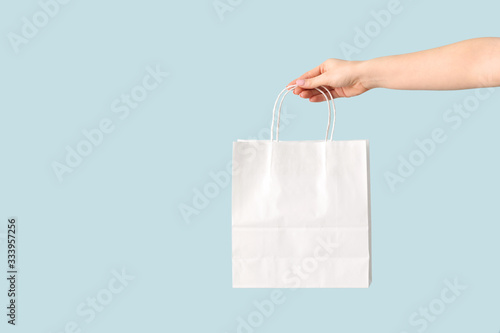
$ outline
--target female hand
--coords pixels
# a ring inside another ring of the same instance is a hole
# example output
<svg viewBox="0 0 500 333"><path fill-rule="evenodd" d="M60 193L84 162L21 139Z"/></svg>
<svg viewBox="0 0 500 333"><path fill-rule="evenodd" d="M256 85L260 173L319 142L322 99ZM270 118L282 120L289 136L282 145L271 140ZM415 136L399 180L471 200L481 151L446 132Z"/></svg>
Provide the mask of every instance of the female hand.
<svg viewBox="0 0 500 333"><path fill-rule="evenodd" d="M324 85L331 91L334 98L355 96L374 88L381 88L411 90L453 90L500 86L500 37L487 37L467 40L456 43L418 52L376 58L363 61L348 61L336 59L329 59L317 67L294 80L288 85L299 85L294 89L294 93L313 102L325 101L324 96L314 88Z"/></svg>
<svg viewBox="0 0 500 333"><path fill-rule="evenodd" d="M307 98L312 102L318 102L325 101L324 95L313 88L324 86L331 92L333 98L348 97L359 95L369 90L365 83L361 82L361 77L362 61L349 61L337 59L328 59L317 67L307 72L291 82L287 85L299 85L294 90L294 94L298 95L303 98Z"/></svg>

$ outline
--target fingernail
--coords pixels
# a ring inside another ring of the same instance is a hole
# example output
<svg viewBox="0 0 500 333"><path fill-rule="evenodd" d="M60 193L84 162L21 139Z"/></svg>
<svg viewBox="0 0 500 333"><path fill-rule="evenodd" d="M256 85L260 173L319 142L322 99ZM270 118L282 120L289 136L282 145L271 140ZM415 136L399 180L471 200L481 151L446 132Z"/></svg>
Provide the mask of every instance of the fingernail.
<svg viewBox="0 0 500 333"><path fill-rule="evenodd" d="M301 79L300 80L296 80L296 85L300 86L304 85L305 81L306 80Z"/></svg>

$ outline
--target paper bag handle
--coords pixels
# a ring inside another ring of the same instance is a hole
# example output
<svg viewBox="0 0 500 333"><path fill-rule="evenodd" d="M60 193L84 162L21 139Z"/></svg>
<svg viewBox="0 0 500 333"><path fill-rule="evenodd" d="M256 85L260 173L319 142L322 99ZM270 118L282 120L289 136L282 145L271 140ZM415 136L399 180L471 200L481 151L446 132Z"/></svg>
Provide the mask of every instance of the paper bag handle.
<svg viewBox="0 0 500 333"><path fill-rule="evenodd" d="M333 134L335 126L336 115L336 111L335 106L331 92L325 87L321 86L330 96L330 101L327 96L322 89L314 88L319 91L324 96L328 106L328 125L327 127L325 141L329 140L328 139L328 134L330 131L331 122L332 114L332 107L333 109L333 124L330 136L330 141L333 141ZM271 130L271 141L273 141L274 130L275 116L275 111L281 96L283 96L279 105L278 112L277 124L276 137L276 141L279 141L279 129L281 110L282 105L283 101L287 94L291 92L297 85L291 85L282 90L278 96L274 104L272 121ZM332 106L329 105L331 100Z"/></svg>

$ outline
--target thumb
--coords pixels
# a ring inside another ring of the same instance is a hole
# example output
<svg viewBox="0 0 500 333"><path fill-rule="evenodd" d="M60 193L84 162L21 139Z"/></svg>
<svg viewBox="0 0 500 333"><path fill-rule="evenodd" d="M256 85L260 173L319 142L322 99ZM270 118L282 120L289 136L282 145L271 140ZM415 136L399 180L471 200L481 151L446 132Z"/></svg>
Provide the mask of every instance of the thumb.
<svg viewBox="0 0 500 333"><path fill-rule="evenodd" d="M323 85L327 85L327 77L324 73L320 75L312 78L306 79L300 79L296 80L296 85L297 85L302 88L307 89L313 89Z"/></svg>

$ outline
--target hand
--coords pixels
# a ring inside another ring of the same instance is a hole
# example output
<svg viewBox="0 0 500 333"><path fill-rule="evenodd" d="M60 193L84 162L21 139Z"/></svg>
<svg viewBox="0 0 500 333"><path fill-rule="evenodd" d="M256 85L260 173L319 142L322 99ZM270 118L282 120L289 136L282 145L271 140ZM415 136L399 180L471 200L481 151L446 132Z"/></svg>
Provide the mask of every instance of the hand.
<svg viewBox="0 0 500 333"><path fill-rule="evenodd" d="M331 92L333 98L348 97L359 95L369 90L361 81L360 70L363 62L359 61L348 61L337 59L328 59L320 65L312 70L307 72L295 80L294 80L287 85L299 85L294 90L294 94L299 95L303 98L307 98L311 102L318 102L325 101L324 95L313 88L324 86ZM325 92L329 99L328 93Z"/></svg>

